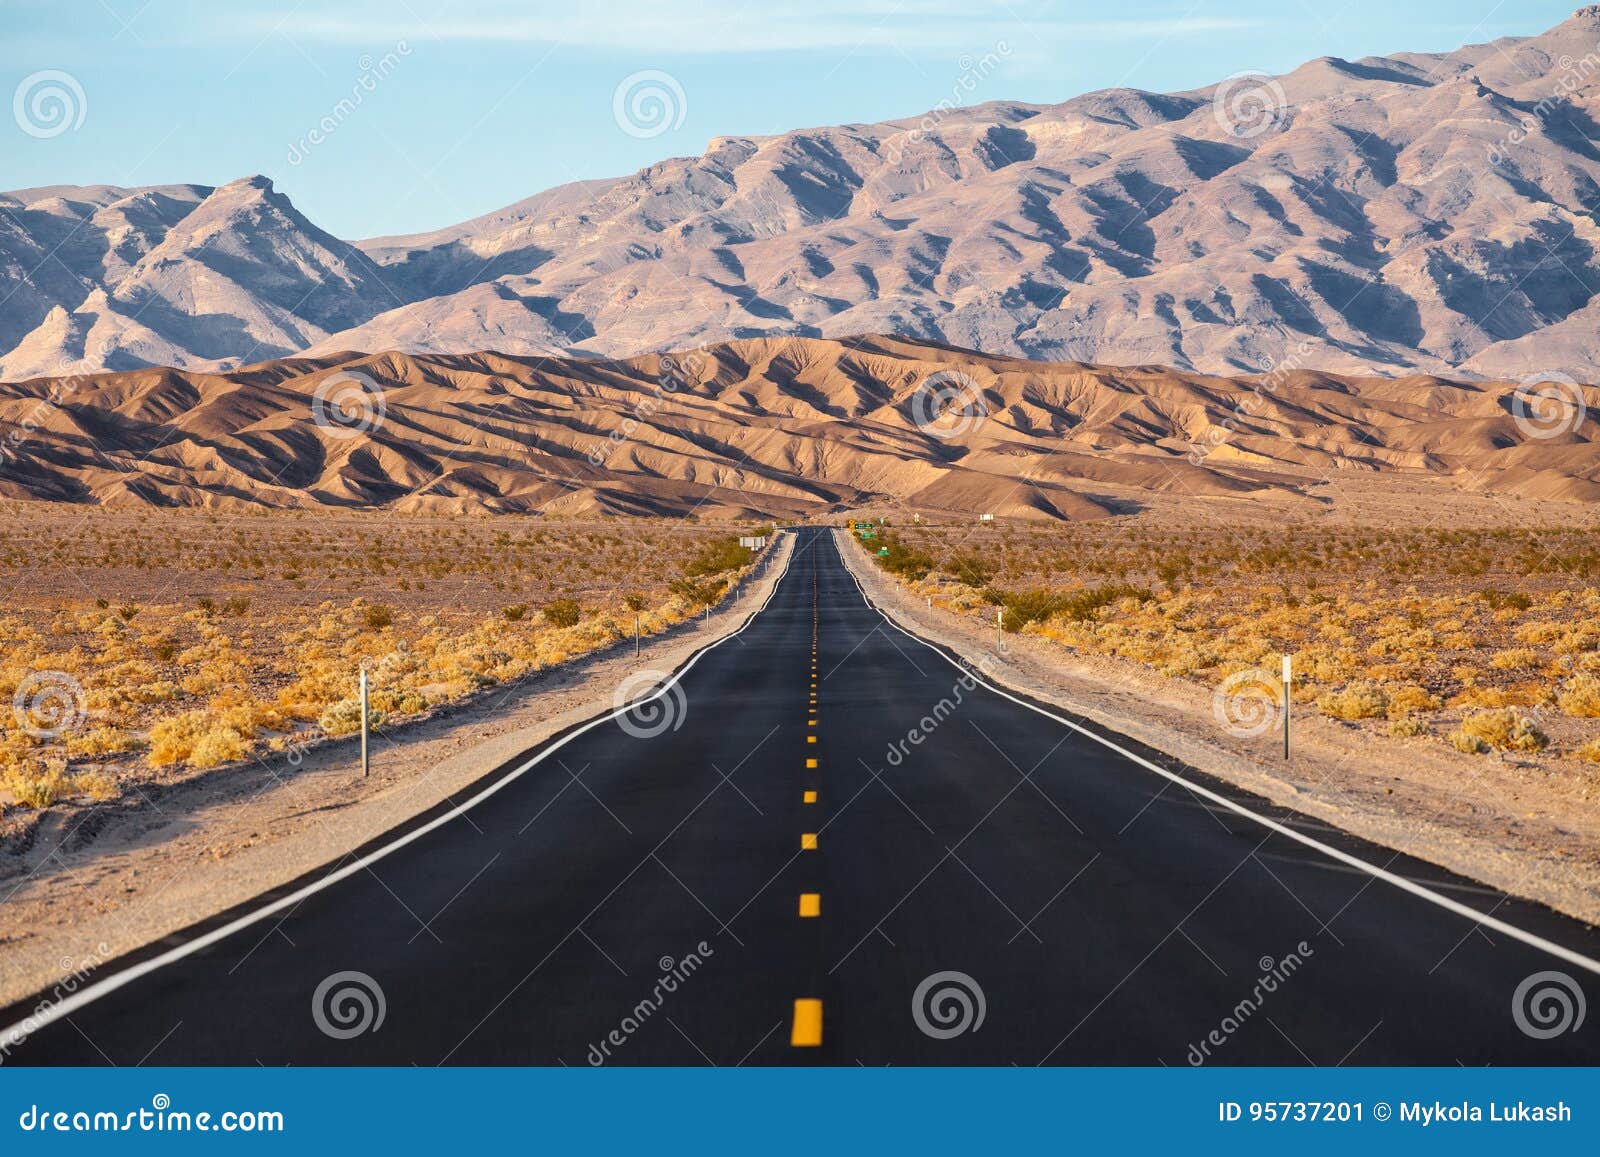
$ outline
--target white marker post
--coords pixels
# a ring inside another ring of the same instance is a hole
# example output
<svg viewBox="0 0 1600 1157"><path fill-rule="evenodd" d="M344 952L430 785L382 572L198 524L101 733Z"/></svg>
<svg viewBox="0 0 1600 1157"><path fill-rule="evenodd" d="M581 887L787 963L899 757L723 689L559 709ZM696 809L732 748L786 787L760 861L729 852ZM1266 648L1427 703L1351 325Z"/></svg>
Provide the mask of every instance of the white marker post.
<svg viewBox="0 0 1600 1157"><path fill-rule="evenodd" d="M361 735L360 748L362 772L363 779L369 777L369 682L367 668L363 665L360 672L360 688L359 692L361 719Z"/></svg>
<svg viewBox="0 0 1600 1157"><path fill-rule="evenodd" d="M635 654L637 658L640 654L641 618L640 613L636 610L635 621L635 643L636 641Z"/></svg>
<svg viewBox="0 0 1600 1157"><path fill-rule="evenodd" d="M996 615L996 627L997 633L996 637L997 641L996 648L997 653L1003 650L1003 640L1002 636L1003 626L1003 608L997 608Z"/></svg>
<svg viewBox="0 0 1600 1157"><path fill-rule="evenodd" d="M1289 654L1284 654L1282 658L1283 710L1283 733L1284 759L1289 761L1290 755L1291 720L1292 658Z"/></svg>

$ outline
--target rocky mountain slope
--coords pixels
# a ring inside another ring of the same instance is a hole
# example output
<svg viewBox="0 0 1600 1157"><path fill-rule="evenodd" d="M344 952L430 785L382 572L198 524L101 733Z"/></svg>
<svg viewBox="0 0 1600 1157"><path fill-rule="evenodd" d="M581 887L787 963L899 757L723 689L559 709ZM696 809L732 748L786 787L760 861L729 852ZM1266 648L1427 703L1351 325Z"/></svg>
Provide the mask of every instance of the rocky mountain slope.
<svg viewBox="0 0 1600 1157"><path fill-rule="evenodd" d="M1461 489L1557 500L1600 500L1599 391L1559 385L1532 401L1523 387L1422 378L1353 378L1303 371L1266 378L1227 379L1154 368L1028 362L887 336L837 341L797 338L749 339L682 353L613 360L471 355L344 355L276 361L226 373L158 369L0 385L0 497L91 503L232 507L379 507L407 511L804 517L864 506L919 513L1081 520L1134 510L1154 498L1242 499L1312 510L1346 477L1385 475Z"/></svg>
<svg viewBox="0 0 1600 1157"><path fill-rule="evenodd" d="M764 335L838 336L889 332L1026 357L1248 373L1279 364L1336 371L1516 378L1536 370L1600 379L1600 8L1587 8L1546 34L1440 53L1312 62L1281 78L1232 78L1213 88L1170 95L1111 89L1045 107L1000 101L898 121L713 140L701 157L670 159L626 178L569 185L437 233L343 243L319 231L261 177L213 189L45 189L0 196L0 379L155 364L217 369L298 353L361 351L628 354Z"/></svg>

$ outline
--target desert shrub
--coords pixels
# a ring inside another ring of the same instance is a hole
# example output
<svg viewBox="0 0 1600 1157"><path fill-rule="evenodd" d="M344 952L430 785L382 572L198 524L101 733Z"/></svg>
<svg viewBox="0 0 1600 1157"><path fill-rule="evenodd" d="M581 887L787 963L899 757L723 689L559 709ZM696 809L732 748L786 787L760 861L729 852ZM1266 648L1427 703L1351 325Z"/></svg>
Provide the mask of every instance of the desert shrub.
<svg viewBox="0 0 1600 1157"><path fill-rule="evenodd" d="M1387 728L1387 734L1392 737L1399 738L1405 738L1419 736L1427 733L1428 729L1426 724L1412 716L1406 715L1391 720Z"/></svg>
<svg viewBox="0 0 1600 1157"><path fill-rule="evenodd" d="M1387 712L1390 718L1398 720L1417 711L1437 711L1442 705L1440 699L1422 687L1414 684L1406 684L1396 687L1386 689L1389 700Z"/></svg>
<svg viewBox="0 0 1600 1157"><path fill-rule="evenodd" d="M541 609L547 624L558 627L575 627L582 617L582 609L576 600L569 598L558 598L545 603Z"/></svg>
<svg viewBox="0 0 1600 1157"><path fill-rule="evenodd" d="M950 572L961 584L975 588L983 588L994 578L995 570L990 564L974 555L961 555L952 560L950 564Z"/></svg>
<svg viewBox="0 0 1600 1157"><path fill-rule="evenodd" d="M1540 659L1539 653L1530 648L1523 647L1500 650L1490 657L1490 665L1497 670L1513 670L1538 666Z"/></svg>
<svg viewBox="0 0 1600 1157"><path fill-rule="evenodd" d="M204 769L244 757L256 732L248 709L240 707L221 711L205 709L189 711L161 720L151 728L149 762L157 767L185 764L197 769Z"/></svg>
<svg viewBox="0 0 1600 1157"><path fill-rule="evenodd" d="M522 621L528 609L526 604L516 604L505 607L502 611L502 615L507 621L514 622Z"/></svg>
<svg viewBox="0 0 1600 1157"><path fill-rule="evenodd" d="M66 748L69 756L85 756L92 757L124 753L139 750L145 744L138 736L116 728L103 726L70 735L67 740Z"/></svg>
<svg viewBox="0 0 1600 1157"><path fill-rule="evenodd" d="M1589 762L1600 763L1600 739L1593 739L1574 749L1572 753L1575 757Z"/></svg>
<svg viewBox="0 0 1600 1157"><path fill-rule="evenodd" d="M1567 715L1587 718L1600 717L1600 678L1588 673L1581 673L1574 676L1563 684L1557 696L1557 706Z"/></svg>
<svg viewBox="0 0 1600 1157"><path fill-rule="evenodd" d="M37 809L48 808L70 790L70 782L66 776L64 761L53 760L42 763L30 760L7 767L0 782L14 797L17 803L25 807Z"/></svg>
<svg viewBox="0 0 1600 1157"><path fill-rule="evenodd" d="M998 592L998 605L1003 606L1002 625L1005 631L1015 633L1031 622L1047 620L1060 609L1061 596L1048 590L1036 589L1014 592Z"/></svg>
<svg viewBox="0 0 1600 1157"><path fill-rule="evenodd" d="M320 715L318 723L326 734L337 737L359 732L361 727L361 708L359 698L352 697L341 700L331 706ZM374 730L384 722L384 714L369 705L368 726Z"/></svg>
<svg viewBox="0 0 1600 1157"><path fill-rule="evenodd" d="M702 548L698 554L685 565L683 573L688 578L696 578L742 568L750 563L752 553L750 549L741 545L735 536L725 539L720 539Z"/></svg>
<svg viewBox="0 0 1600 1157"><path fill-rule="evenodd" d="M1479 754L1488 752L1491 748L1484 740L1477 736L1458 729L1450 733L1447 738L1448 742L1459 751L1469 754Z"/></svg>
<svg viewBox="0 0 1600 1157"><path fill-rule="evenodd" d="M107 801L117 799L121 794L120 785L115 776L105 770L79 771L71 779L73 789L84 794L97 801Z"/></svg>
<svg viewBox="0 0 1600 1157"><path fill-rule="evenodd" d="M1058 613L1073 621L1081 622L1094 619L1099 610L1128 598L1141 602L1147 601L1154 597L1148 590L1125 584L1110 584L1067 593L1061 600Z"/></svg>
<svg viewBox="0 0 1600 1157"><path fill-rule="evenodd" d="M693 606L708 606L717 602L727 584L720 579L701 583L688 579L679 579L669 584L671 591Z"/></svg>
<svg viewBox="0 0 1600 1157"><path fill-rule="evenodd" d="M1359 680L1336 692L1331 692L1320 697L1316 701L1320 710L1332 718L1349 721L1384 717L1390 708L1390 697L1383 687L1371 680Z"/></svg>
<svg viewBox="0 0 1600 1157"><path fill-rule="evenodd" d="M896 537L885 535L881 541L881 548L889 551L887 555L875 554L874 556L882 568L892 573L901 575L913 581L920 581L934 569L934 559L926 553L909 547Z"/></svg>
<svg viewBox="0 0 1600 1157"><path fill-rule="evenodd" d="M1480 597L1495 611L1505 610L1526 611L1532 607L1531 597L1521 592L1507 592L1494 588L1488 588L1480 591Z"/></svg>
<svg viewBox="0 0 1600 1157"><path fill-rule="evenodd" d="M366 629L376 631L382 630L392 625L394 618L392 610L387 606L380 604L372 604L361 609L361 622Z"/></svg>
<svg viewBox="0 0 1600 1157"><path fill-rule="evenodd" d="M1456 734L1478 739L1487 747L1499 750L1530 752L1541 750L1548 745L1549 739L1534 721L1510 708L1503 708L1472 712L1463 719ZM1457 744L1463 751L1468 749Z"/></svg>

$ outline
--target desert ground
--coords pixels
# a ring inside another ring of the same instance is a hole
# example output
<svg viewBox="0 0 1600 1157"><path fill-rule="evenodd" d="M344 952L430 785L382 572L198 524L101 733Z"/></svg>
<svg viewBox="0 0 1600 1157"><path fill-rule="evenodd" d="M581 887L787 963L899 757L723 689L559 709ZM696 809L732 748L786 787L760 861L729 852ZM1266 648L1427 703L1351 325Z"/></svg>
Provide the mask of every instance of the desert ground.
<svg viewBox="0 0 1600 1157"><path fill-rule="evenodd" d="M120 511L29 504L0 509L0 631L7 643L0 667L0 697L12 705L0 728L0 833L24 841L44 808L114 802L149 788L269 753L294 751L359 730L358 671L369 668L374 726L390 727L639 633L652 636L718 602L751 558L730 528L661 521L456 520L391 514L259 512L243 517L204 511Z"/></svg>

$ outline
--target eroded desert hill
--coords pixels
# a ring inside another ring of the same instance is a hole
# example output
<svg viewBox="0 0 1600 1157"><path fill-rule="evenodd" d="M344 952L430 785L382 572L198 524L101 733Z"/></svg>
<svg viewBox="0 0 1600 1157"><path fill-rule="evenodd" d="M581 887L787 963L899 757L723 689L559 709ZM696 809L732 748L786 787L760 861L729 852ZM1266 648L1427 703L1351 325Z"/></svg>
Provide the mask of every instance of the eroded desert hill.
<svg viewBox="0 0 1600 1157"><path fill-rule="evenodd" d="M931 514L1084 519L1136 508L1143 497L1230 498L1308 506L1341 477L1390 474L1470 490L1579 502L1600 499L1595 389L1555 382L1534 394L1515 384L1348 377L1307 371L1233 380L1159 368L1030 362L906 339L870 336L846 341L794 338L740 340L677 354L614 360L555 359L504 355L341 355L273 361L224 373L155 369L0 385L0 496L84 503L246 507L358 506L406 510L805 517L868 504Z"/></svg>

